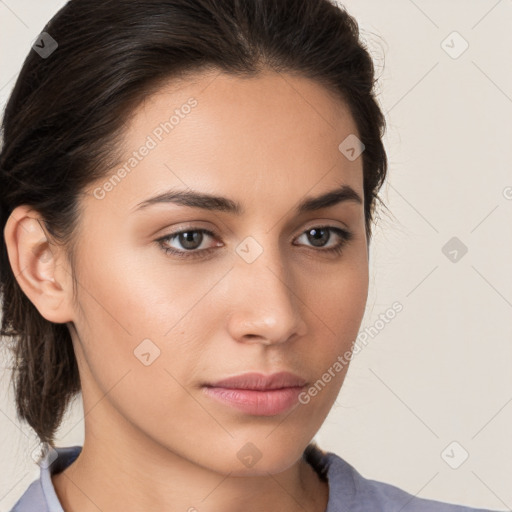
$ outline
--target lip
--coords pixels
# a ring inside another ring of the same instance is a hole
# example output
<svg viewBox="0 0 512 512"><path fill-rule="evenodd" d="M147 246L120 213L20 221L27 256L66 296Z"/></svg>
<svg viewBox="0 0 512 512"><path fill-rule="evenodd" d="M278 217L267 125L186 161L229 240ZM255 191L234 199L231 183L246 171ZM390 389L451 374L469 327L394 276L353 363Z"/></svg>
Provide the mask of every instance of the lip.
<svg viewBox="0 0 512 512"><path fill-rule="evenodd" d="M273 416L284 412L297 403L299 395L307 383L300 377L288 372L280 372L268 376L258 373L249 373L224 379L213 384L207 384L203 386L203 392L209 397L249 414L260 416Z"/></svg>
<svg viewBox="0 0 512 512"><path fill-rule="evenodd" d="M302 387L307 383L304 379L297 375L286 371L283 371L268 375L260 373L251 372L227 378L211 384L205 384L208 387L253 390L270 390L294 387Z"/></svg>

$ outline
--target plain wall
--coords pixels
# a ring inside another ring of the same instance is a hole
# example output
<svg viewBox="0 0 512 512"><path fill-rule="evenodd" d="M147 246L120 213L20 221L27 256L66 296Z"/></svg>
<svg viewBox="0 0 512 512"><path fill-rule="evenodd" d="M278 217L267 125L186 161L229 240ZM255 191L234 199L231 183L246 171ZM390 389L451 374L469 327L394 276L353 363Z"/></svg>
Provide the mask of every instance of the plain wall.
<svg viewBox="0 0 512 512"><path fill-rule="evenodd" d="M413 0L349 0L342 3L359 22L362 34L374 58L379 80L379 100L388 120L385 142L389 160L389 175L380 195L392 214L382 211L371 246L370 259L371 278L367 309L360 331L367 333L367 342L354 357L340 395L316 438L321 448L338 453L367 478L388 482L418 496L497 510L512 509L512 269L512 69L509 62L512 48L512 1ZM0 374L0 512L9 510L33 479L39 477L39 468L30 456L38 441L29 427L17 421L6 369ZM8 0L0 2L0 108L5 104L26 55L43 26L65 2L53 0ZM83 444L83 415L80 399L73 406L59 432L58 446ZM393 303L398 301L404 308L389 321ZM470 457L456 469L452 469L462 455L464 449ZM469 47L459 55L465 40Z"/></svg>

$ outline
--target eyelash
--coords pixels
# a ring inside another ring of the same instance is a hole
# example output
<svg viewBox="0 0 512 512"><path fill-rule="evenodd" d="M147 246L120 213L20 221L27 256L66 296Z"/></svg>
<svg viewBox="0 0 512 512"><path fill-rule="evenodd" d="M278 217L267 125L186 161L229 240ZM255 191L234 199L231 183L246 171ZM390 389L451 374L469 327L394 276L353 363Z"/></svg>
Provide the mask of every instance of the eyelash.
<svg viewBox="0 0 512 512"><path fill-rule="evenodd" d="M196 249L184 250L177 250L165 246L164 242L173 240L183 233L198 232L214 237L216 236L212 231L201 228L187 228L167 235L156 240L156 241L165 254L179 257L192 259L201 257L212 252L216 247L200 250ZM353 233L341 228L330 226L313 226L304 231L300 236L314 229L316 230L327 229L337 234L341 239L341 241L333 247L328 249L318 249L319 252L336 255L340 255L348 242L353 239Z"/></svg>

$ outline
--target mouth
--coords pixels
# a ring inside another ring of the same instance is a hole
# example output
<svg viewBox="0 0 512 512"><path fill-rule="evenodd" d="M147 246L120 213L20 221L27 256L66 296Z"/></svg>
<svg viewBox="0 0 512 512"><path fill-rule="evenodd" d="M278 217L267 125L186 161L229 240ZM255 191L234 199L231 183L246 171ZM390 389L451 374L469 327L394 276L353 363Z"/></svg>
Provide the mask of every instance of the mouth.
<svg viewBox="0 0 512 512"><path fill-rule="evenodd" d="M248 373L221 380L214 383L204 384L202 388L206 396L223 404L237 409L248 414L260 416L273 416L285 412L298 402L298 397L306 385L306 381L302 378L289 372L280 372L266 376L260 373Z"/></svg>

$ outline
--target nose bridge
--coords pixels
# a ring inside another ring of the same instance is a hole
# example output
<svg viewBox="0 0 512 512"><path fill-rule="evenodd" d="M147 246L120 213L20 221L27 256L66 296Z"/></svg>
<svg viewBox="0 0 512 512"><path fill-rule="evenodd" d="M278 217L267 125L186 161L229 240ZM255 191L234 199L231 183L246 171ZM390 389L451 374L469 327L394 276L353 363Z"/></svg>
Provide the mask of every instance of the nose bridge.
<svg viewBox="0 0 512 512"><path fill-rule="evenodd" d="M236 249L237 255L234 272L232 276L237 290L234 294L238 299L232 304L233 310L230 315L230 328L233 336L237 339L258 338L259 343L263 341L268 344L283 342L294 334L302 335L305 331L305 325L300 314L300 301L293 287L293 278L283 259L278 242L272 239L276 232L271 230L266 236L248 237L242 241Z"/></svg>

